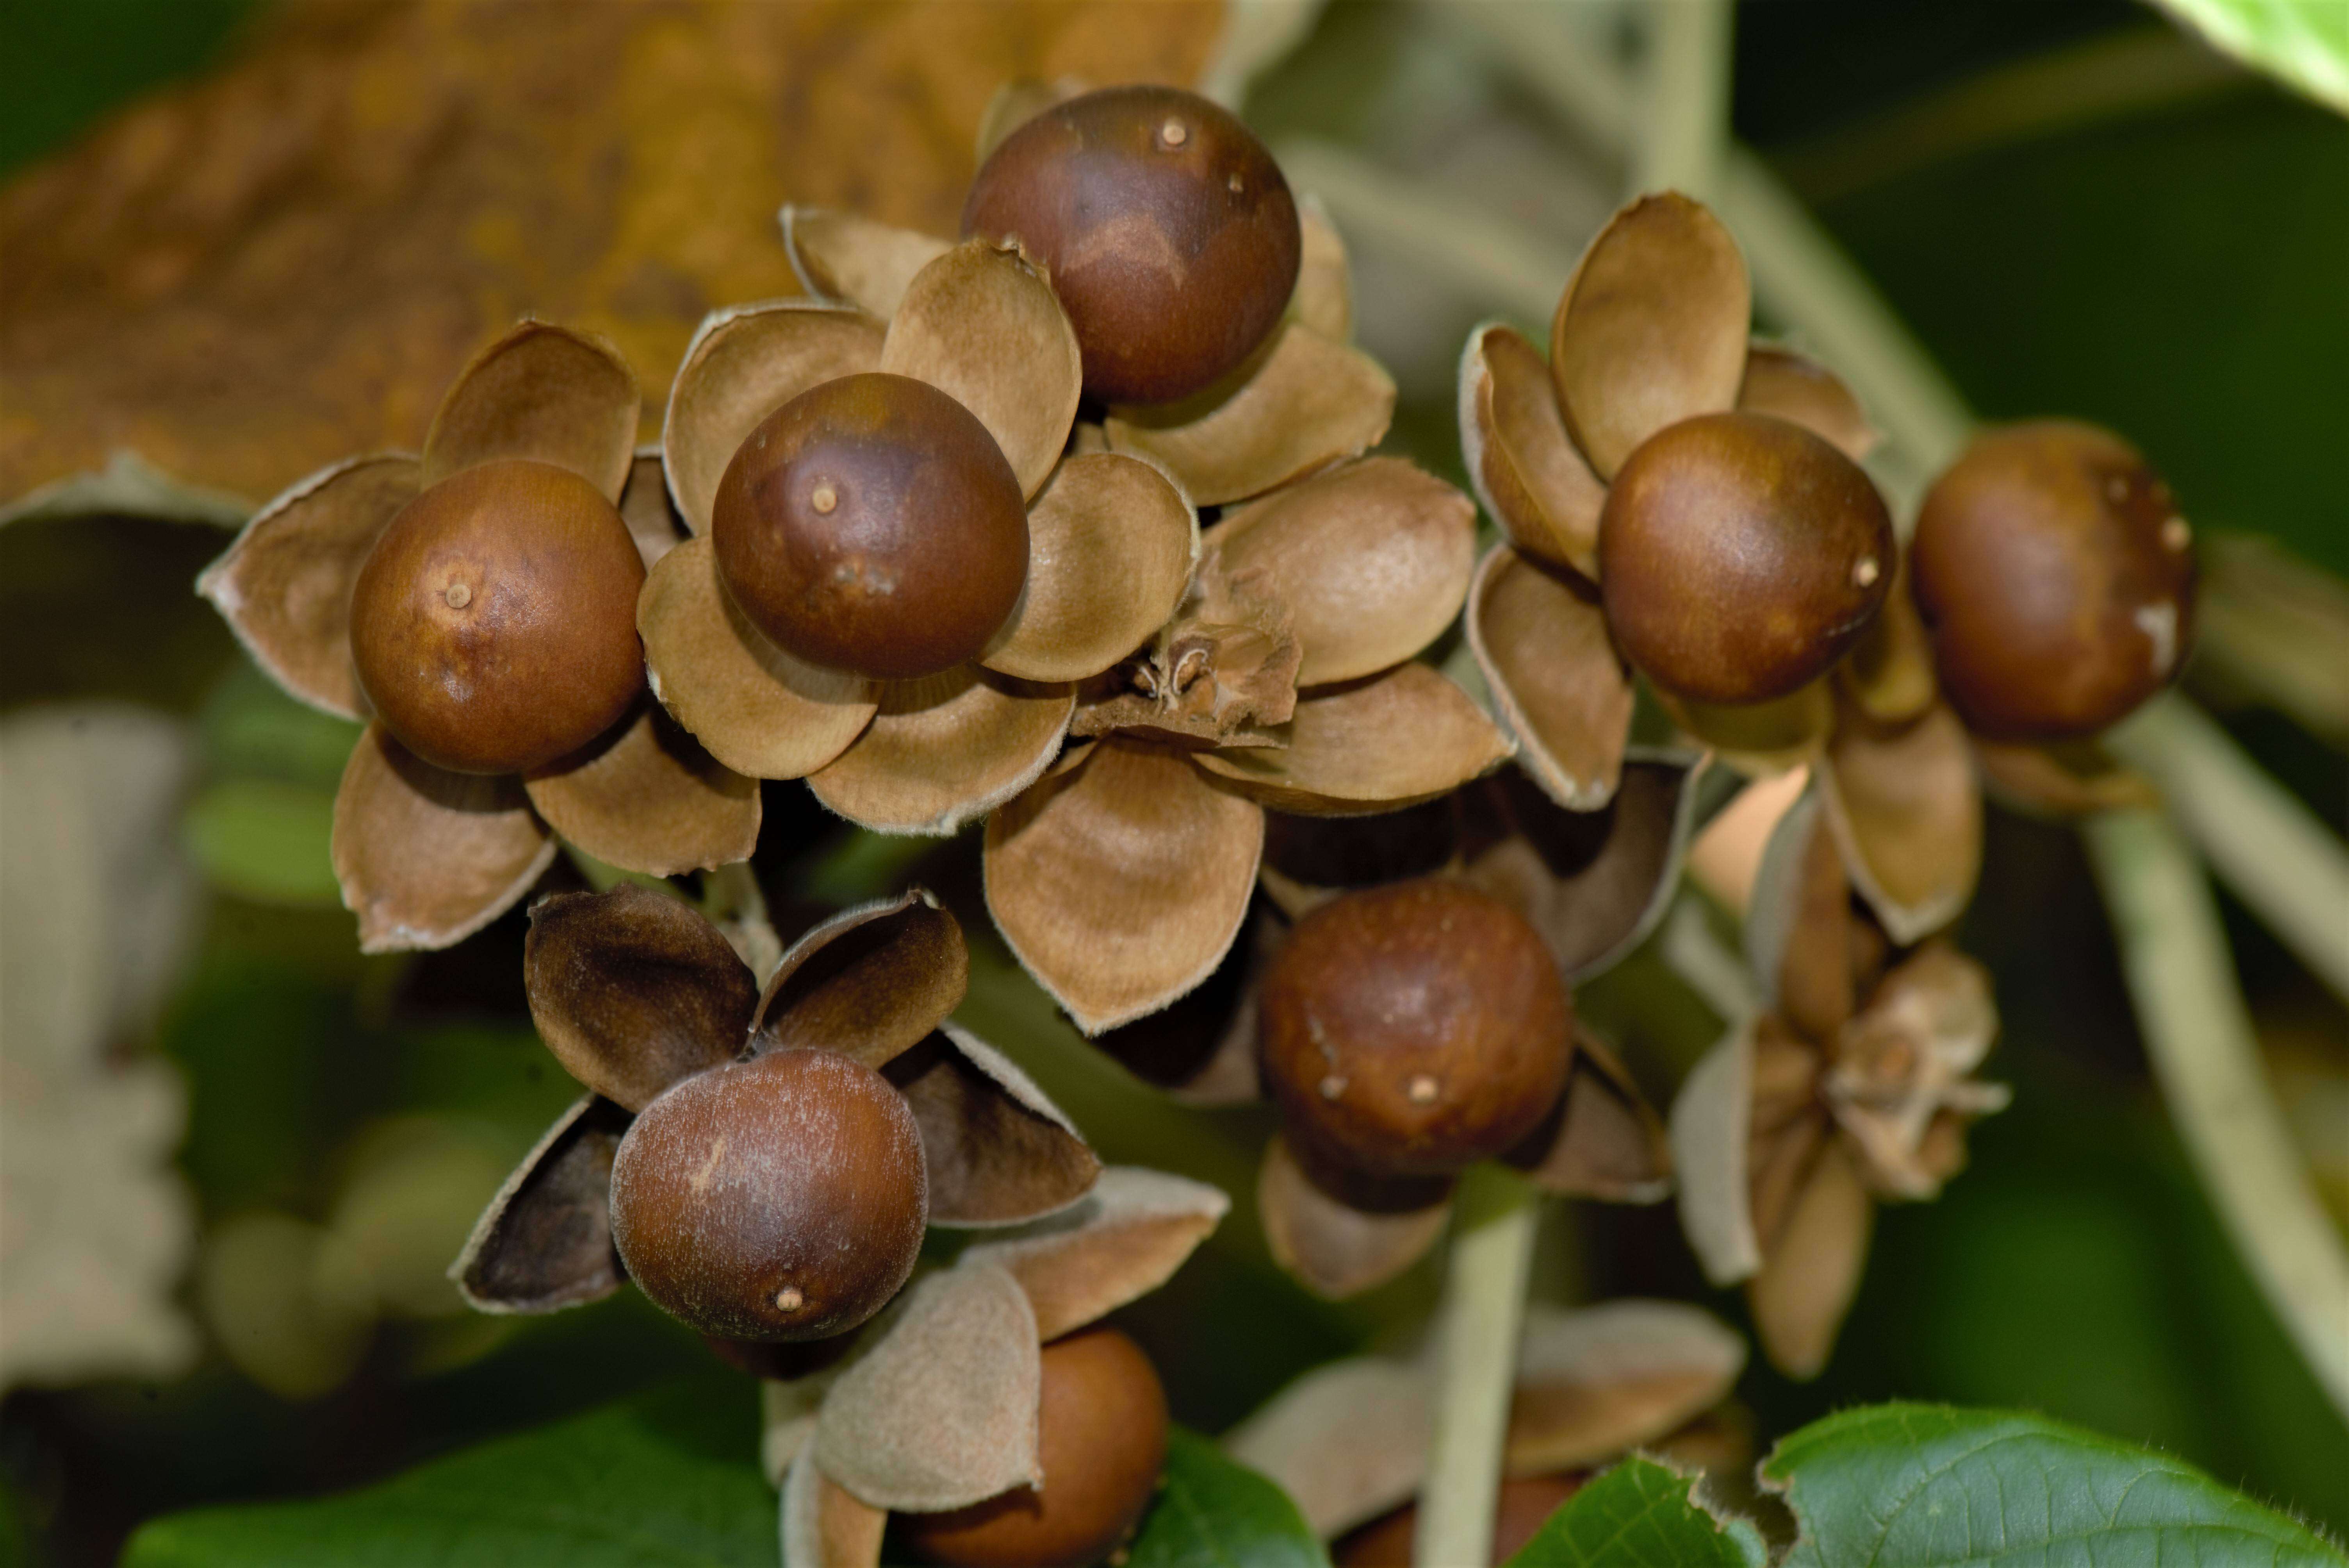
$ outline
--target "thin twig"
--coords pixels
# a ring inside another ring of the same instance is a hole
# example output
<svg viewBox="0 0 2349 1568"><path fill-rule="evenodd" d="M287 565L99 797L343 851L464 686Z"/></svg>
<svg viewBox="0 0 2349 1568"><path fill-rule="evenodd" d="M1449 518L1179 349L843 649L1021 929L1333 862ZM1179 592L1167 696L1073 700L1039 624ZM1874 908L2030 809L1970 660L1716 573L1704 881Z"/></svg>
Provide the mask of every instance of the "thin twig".
<svg viewBox="0 0 2349 1568"><path fill-rule="evenodd" d="M2154 1068L2199 1176L2255 1277L2337 1408L2349 1413L2349 1266L2262 1074L2253 1026L2240 998L2214 900L2189 850L2157 813L2107 812L2089 821L2085 836L2118 935L2125 968Z"/></svg>
<svg viewBox="0 0 2349 1568"><path fill-rule="evenodd" d="M1495 1503L1502 1471L1506 1425L1538 1213L1533 1191L1522 1180L1496 1166L1474 1169L1461 1187L1441 1314L1437 1398L1413 1554L1417 1568L1448 1568L1489 1563Z"/></svg>

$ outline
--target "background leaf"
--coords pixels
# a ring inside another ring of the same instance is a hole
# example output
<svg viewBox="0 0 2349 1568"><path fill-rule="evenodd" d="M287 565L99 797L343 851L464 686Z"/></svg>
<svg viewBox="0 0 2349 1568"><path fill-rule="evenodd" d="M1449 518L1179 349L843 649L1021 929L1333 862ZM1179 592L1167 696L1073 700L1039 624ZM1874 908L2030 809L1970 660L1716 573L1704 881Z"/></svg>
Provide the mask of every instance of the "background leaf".
<svg viewBox="0 0 2349 1568"><path fill-rule="evenodd" d="M1170 1432L1169 1457L1160 1492L1130 1550L1125 1568L1325 1568L1329 1556L1289 1498L1271 1480L1225 1456L1215 1444L1178 1426Z"/></svg>
<svg viewBox="0 0 2349 1568"><path fill-rule="evenodd" d="M775 1563L774 1494L756 1466L754 1390L748 1379L677 1387L429 1464L381 1485L323 1501L204 1511L160 1519L136 1534L123 1558L125 1568L287 1568L329 1562L351 1568L504 1568L515 1563L560 1563L566 1568L693 1568Z"/></svg>
<svg viewBox="0 0 2349 1568"><path fill-rule="evenodd" d="M2349 113L2349 7L2335 0L2160 0L2164 7L2219 47L2321 101Z"/></svg>
<svg viewBox="0 0 2349 1568"><path fill-rule="evenodd" d="M2189 1465L2037 1416L1898 1404L1835 1414L1786 1438L1763 1469L1765 1481L1783 1487L1805 1530L1787 1568L1866 1563L1880 1568L1939 1568L1945 1564L2042 1563L2075 1560L2107 1564L2189 1562L2209 1568L2238 1563L2282 1568L2342 1563L2344 1558L2307 1529L2227 1489Z"/></svg>
<svg viewBox="0 0 2349 1568"><path fill-rule="evenodd" d="M1765 1545L1751 1523L1734 1520L1725 1531L1690 1497L1693 1479L1651 1460L1635 1456L1607 1471L1558 1508L1509 1562L1508 1568L1757 1568L1768 1559Z"/></svg>

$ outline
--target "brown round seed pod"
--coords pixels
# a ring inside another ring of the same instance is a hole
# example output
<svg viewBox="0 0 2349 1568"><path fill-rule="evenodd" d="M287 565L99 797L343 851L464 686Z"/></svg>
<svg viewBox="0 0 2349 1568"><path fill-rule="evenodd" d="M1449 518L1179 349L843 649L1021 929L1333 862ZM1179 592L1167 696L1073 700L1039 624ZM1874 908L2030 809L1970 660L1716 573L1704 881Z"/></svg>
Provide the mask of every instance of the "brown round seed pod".
<svg viewBox="0 0 2349 1568"><path fill-rule="evenodd" d="M1681 696L1712 704L1753 704L1785 696L1825 672L1861 636L1890 590L1896 546L1888 509L1863 471L1833 445L1799 425L1764 415L1733 412L1699 416L1665 428L1635 449L1615 476L1600 516L1599 563L1607 623L1623 654L1660 686Z"/></svg>
<svg viewBox="0 0 2349 1568"><path fill-rule="evenodd" d="M1971 729L2001 739L2045 740L2090 736L2123 717L2174 677L2191 639L2197 573L2190 531L2167 485L2132 446L2108 431L2081 423L2050 419L1982 433L1938 480L1924 500L1910 551L1913 593L1932 640L1942 688Z"/></svg>
<svg viewBox="0 0 2349 1568"><path fill-rule="evenodd" d="M1503 903L1459 882L1429 878L1346 894L1322 905L1301 920L1268 970L1260 993L1259 1035L1264 1073L1291 1134L1323 1155L1381 1175L1442 1175L1510 1149L1540 1123L1562 1093L1570 1061L1571 1004L1553 957L1531 925Z"/></svg>
<svg viewBox="0 0 2349 1568"><path fill-rule="evenodd" d="M626 715L645 685L643 652L635 626L636 602L647 572L619 511L587 480L564 468L527 459L505 459L462 469L419 493L387 526L357 576L350 607L351 647L357 677L371 707L391 734L423 760L465 773L513 773L543 767L584 748Z"/></svg>
<svg viewBox="0 0 2349 1568"><path fill-rule="evenodd" d="M917 1127L903 1097L874 1070L837 1053L787 1047L690 1077L657 1098L633 1122L615 1155L611 1180L613 1237L630 1275L657 1305L708 1336L745 1341L805 1340L840 1334L865 1321L895 1295L911 1273L927 1220L926 1169Z"/></svg>
<svg viewBox="0 0 2349 1568"><path fill-rule="evenodd" d="M718 566L736 603L760 629L786 650L812 663L885 679L911 679L952 668L979 654L1018 602L1027 575L1029 544L1023 497L1014 471L987 428L954 397L917 379L876 371L822 383L781 407L756 428L730 461L713 501L712 532Z"/></svg>
<svg viewBox="0 0 2349 1568"><path fill-rule="evenodd" d="M1018 242L1044 265L1080 343L1086 389L1109 403L1169 402L1198 391L1238 366L1273 331L1297 284L1302 232L1290 190L1268 150L1237 119L1206 98L1169 87L1127 86L1084 94L1033 118L1000 143L973 181L962 216L962 232Z"/></svg>
<svg viewBox="0 0 2349 1568"><path fill-rule="evenodd" d="M1148 1358L1132 1339L1114 1329L1096 1326L1043 1346L1039 1432L1042 1488L1021 1487L960 1510L936 1513L900 1513L896 1521L908 1544L926 1560L954 1568L1084 1568L1108 1556L1135 1526L1154 1494L1167 1450L1168 1409L1163 1387Z"/></svg>
<svg viewBox="0 0 2349 1568"><path fill-rule="evenodd" d="M1490 1563L1496 1568L1522 1549L1550 1515L1579 1490L1585 1478L1578 1471L1561 1475L1505 1479L1496 1496ZM1417 1514L1415 1503L1406 1505L1348 1533L1336 1543L1332 1555L1335 1568L1413 1568Z"/></svg>

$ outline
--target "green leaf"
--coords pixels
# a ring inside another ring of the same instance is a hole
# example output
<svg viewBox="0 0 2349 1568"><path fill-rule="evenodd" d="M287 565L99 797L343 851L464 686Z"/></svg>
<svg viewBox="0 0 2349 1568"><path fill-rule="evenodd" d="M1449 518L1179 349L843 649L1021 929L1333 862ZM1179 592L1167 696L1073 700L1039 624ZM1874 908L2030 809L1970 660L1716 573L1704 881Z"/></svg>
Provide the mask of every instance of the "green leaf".
<svg viewBox="0 0 2349 1568"><path fill-rule="evenodd" d="M2344 1563L2344 1557L2306 1528L2229 1490L2187 1464L2034 1415L1895 1404L1842 1412L1803 1429L1783 1441L1764 1467L1764 1480L1785 1490L1804 1530L1787 1568L1828 1568L1864 1563L1875 1568L2078 1563L2106 1568L2133 1563L2257 1564L2259 1568L2315 1568Z"/></svg>
<svg viewBox="0 0 2349 1568"><path fill-rule="evenodd" d="M268 779L242 777L222 780L202 790L188 806L182 823L185 845L210 882L225 891L254 902L285 905L334 907L341 898L330 856L335 795L322 789Z"/></svg>
<svg viewBox="0 0 2349 1568"><path fill-rule="evenodd" d="M1170 1434L1169 1458L1158 1495L1130 1549L1126 1568L1328 1568L1328 1553L1288 1497L1272 1480L1225 1456L1215 1444L1178 1426Z"/></svg>
<svg viewBox="0 0 2349 1568"><path fill-rule="evenodd" d="M1750 1522L1732 1521L1726 1530L1691 1499L1693 1479L1645 1458L1633 1457L1607 1470L1560 1506L1509 1562L1508 1568L1759 1568L1767 1559L1766 1545Z"/></svg>
<svg viewBox="0 0 2349 1568"><path fill-rule="evenodd" d="M2159 0L2167 9L2220 49L2278 78L2316 100L2349 113L2349 6L2337 0Z"/></svg>
<svg viewBox="0 0 2349 1568"><path fill-rule="evenodd" d="M125 1568L506 1568L518 1563L561 1563L565 1568L773 1568L779 1556L775 1495L755 1464L757 1423L750 1383L678 1385L577 1418L436 1460L373 1488L321 1501L200 1511L157 1520L135 1534L121 1561Z"/></svg>

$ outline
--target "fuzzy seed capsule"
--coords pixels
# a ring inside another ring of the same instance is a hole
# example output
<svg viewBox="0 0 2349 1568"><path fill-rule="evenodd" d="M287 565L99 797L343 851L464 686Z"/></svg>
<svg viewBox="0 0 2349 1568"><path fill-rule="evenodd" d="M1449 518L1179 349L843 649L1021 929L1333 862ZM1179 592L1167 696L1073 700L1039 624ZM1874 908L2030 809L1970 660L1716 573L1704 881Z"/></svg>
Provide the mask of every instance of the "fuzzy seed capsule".
<svg viewBox="0 0 2349 1568"><path fill-rule="evenodd" d="M1599 560L1607 622L1624 655L1663 688L1683 697L1714 704L1752 704L1784 696L1822 674L1858 640L1888 594L1895 545L1889 511L1865 474L1834 446L1800 426L1764 415L1723 412L1670 425L1636 449L1616 474L1600 518Z"/></svg>
<svg viewBox="0 0 2349 1568"><path fill-rule="evenodd" d="M350 618L352 655L361 686L381 722L409 751L439 767L469 773L514 773L549 766L586 746L626 716L644 686L643 655L635 626L635 604L646 573L641 558L616 507L586 480L566 469L526 459L505 459L466 469L423 490L395 517L375 545L354 583Z"/></svg>
<svg viewBox="0 0 2349 1568"><path fill-rule="evenodd" d="M742 1342L808 1340L839 1335L863 1323L891 1298L909 1276L927 1221L926 1168L916 1124L903 1097L873 1069L831 1051L781 1049L688 1078L655 1099L630 1127L615 1157L612 1174L612 1234L630 1275L656 1304L705 1335Z"/></svg>
<svg viewBox="0 0 2349 1568"><path fill-rule="evenodd" d="M2096 427L2064 421L2041 421L1985 432L1938 480L1924 501L1911 549L1913 593L1931 636L1942 688L1971 729L2001 739L2047 740L2091 736L2127 715L2176 676L2190 641L2197 584L2191 531L2166 485L2131 445Z"/></svg>
<svg viewBox="0 0 2349 1568"><path fill-rule="evenodd" d="M803 660L877 678L908 680L950 669L980 653L1017 603L1027 575L1029 542L1023 498L1013 469L985 427L957 400L922 380L869 372L824 382L788 402L755 428L726 469L714 500L712 531L719 572L736 603L768 637Z"/></svg>
<svg viewBox="0 0 2349 1568"><path fill-rule="evenodd" d="M1042 1347L1039 1435L1041 1489L1021 1488L950 1512L899 1514L896 1522L916 1551L927 1561L957 1568L1085 1568L1106 1558L1133 1530L1153 1496L1166 1455L1168 1410L1163 1387L1146 1356L1132 1339L1113 1328L1091 1327L1052 1342Z"/></svg>
<svg viewBox="0 0 2349 1568"><path fill-rule="evenodd" d="M1381 1175L1437 1176L1509 1150L1535 1130L1562 1093L1570 1058L1571 1006L1555 961L1533 928L1502 903L1460 883L1430 878L1345 894L1302 919L1267 972L1260 995L1260 1036L1264 1073L1299 1150Z"/></svg>
<svg viewBox="0 0 2349 1568"><path fill-rule="evenodd" d="M1044 265L1079 339L1087 391L1110 403L1162 403L1195 393L1240 366L1273 330L1295 288L1303 248L1294 199L1268 150L1238 119L1207 99L1171 88L1132 85L1086 94L1041 113L1008 137L978 172L963 211L962 232L1019 242Z"/></svg>

